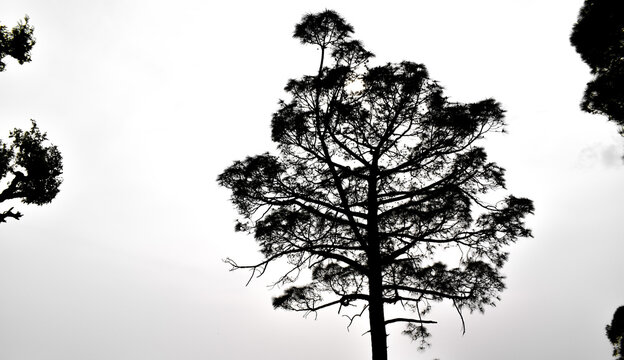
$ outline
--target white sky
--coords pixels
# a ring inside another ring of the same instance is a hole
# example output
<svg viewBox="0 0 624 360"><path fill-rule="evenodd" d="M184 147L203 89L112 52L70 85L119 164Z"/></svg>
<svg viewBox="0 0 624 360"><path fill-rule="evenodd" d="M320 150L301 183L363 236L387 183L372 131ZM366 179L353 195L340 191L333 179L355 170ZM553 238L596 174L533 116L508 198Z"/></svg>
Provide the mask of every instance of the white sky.
<svg viewBox="0 0 624 360"><path fill-rule="evenodd" d="M62 151L65 165L64 184L55 202L42 207L20 206L24 219L0 224L0 360L270 359L367 359L370 355L365 320L346 332L346 322L332 310L320 313L317 320L271 308L270 278L261 278L245 288L246 272L230 272L221 259L230 256L244 260L255 257L254 240L233 232L234 213L226 191L217 187L215 177L234 160L270 150L270 119L287 79L315 72L318 53L291 39L292 30L304 13L334 8L355 27L355 36L377 55L377 63L406 60L424 63L454 100L468 102L494 96L507 110L508 134L494 137L486 150L507 172L508 187L513 194L534 199L537 213L529 220L535 236L510 247L511 258L505 269L508 287L497 307L466 317L467 333L462 337L460 320L447 303L434 308L432 347L423 353L401 333L401 325L390 326L390 359L492 360L507 359L566 360L608 359L612 351L603 330L624 298L622 282L624 169L621 159L624 140L604 118L581 113L578 105L590 73L567 39L583 0L546 0L282 1L157 1L1 0L0 22L10 27L28 13L37 39L31 63L21 66L11 59L0 77L0 138L6 139L12 127L27 128L32 117Z"/></svg>

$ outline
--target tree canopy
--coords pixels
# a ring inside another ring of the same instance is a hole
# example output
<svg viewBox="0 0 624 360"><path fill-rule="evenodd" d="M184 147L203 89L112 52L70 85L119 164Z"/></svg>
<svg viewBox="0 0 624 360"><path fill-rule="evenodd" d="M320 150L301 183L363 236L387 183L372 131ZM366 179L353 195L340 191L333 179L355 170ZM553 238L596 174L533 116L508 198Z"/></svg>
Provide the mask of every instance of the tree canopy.
<svg viewBox="0 0 624 360"><path fill-rule="evenodd" d="M616 356L618 360L624 360L624 306L620 306L615 312L612 319L611 324L606 326L606 334L609 340L613 346L613 356Z"/></svg>
<svg viewBox="0 0 624 360"><path fill-rule="evenodd" d="M0 180L7 186L0 190L0 203L14 199L20 199L22 203L41 205L51 202L59 191L59 187L62 181L61 177L62 171L62 157L56 146L47 144L47 135L39 130L36 124L33 120L31 130L25 131L16 128L11 132L9 137L12 141L6 144L0 139ZM0 213L0 223L5 222L7 218L18 219L23 215L12 207Z"/></svg>
<svg viewBox="0 0 624 360"><path fill-rule="evenodd" d="M581 107L585 111L606 116L620 125L624 127L624 13L621 9L621 3L617 1L599 0L586 0L580 11L577 22L574 26L570 39L572 44L585 62L589 66L594 77L587 85Z"/></svg>
<svg viewBox="0 0 624 360"><path fill-rule="evenodd" d="M4 71L6 66L3 60L7 55L17 60L20 65L31 61L31 56L30 52L35 43L35 38L33 37L34 29L29 23L29 19L26 15L23 22L19 21L17 25L10 30L4 25L0 24L0 71Z"/></svg>
<svg viewBox="0 0 624 360"><path fill-rule="evenodd" d="M373 360L387 360L386 324L406 323L405 334L422 341L429 335L425 326L436 321L427 317L433 303L449 300L461 316L463 310L482 310L497 301L504 284L501 269L507 258L506 245L531 234L524 222L525 216L533 211L532 201L525 198L498 195L505 185L503 168L487 160L486 152L478 143L487 133L504 131L504 112L493 98L467 104L450 101L443 93L443 88L430 78L424 65L406 61L369 67L372 55L360 41L352 39L353 28L336 12L328 10L306 15L295 28L294 37L321 50L317 73L288 81L285 89L289 98L280 101L271 123L273 141L277 143L277 152L257 155L235 162L218 176L219 184L231 190L231 200L240 214L235 229L254 235L264 259L246 266L227 258L234 269L250 269L255 276L263 275L269 264L279 261L289 265L274 284L286 287L282 295L273 299L273 307L308 313L335 306L352 320L368 311ZM386 318L386 307L401 306L412 316Z"/></svg>
<svg viewBox="0 0 624 360"><path fill-rule="evenodd" d="M9 143L3 142L0 138L0 184L7 186L0 188L0 203L7 202L19 198L23 203L41 205L51 202L57 194L61 183L62 165L62 157L56 146L47 143L47 134L40 131L35 121L31 120L32 125L30 130L25 131L16 128L9 135ZM4 25L0 25L0 71L5 71L5 63L1 61L6 55L14 58L21 64L31 61L30 52L35 43L33 36L34 28L28 24L29 19L26 15L23 21L9 31ZM19 219L23 215L12 207L0 213L0 223L5 222L7 218Z"/></svg>

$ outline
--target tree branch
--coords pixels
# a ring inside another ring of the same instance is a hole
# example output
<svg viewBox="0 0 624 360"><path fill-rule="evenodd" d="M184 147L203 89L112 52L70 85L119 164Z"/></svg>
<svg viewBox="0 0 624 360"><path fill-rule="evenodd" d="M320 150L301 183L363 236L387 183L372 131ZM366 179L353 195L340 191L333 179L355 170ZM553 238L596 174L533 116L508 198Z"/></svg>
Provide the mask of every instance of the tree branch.
<svg viewBox="0 0 624 360"><path fill-rule="evenodd" d="M430 324L437 324L437 321L429 320L414 319L408 318L395 318L385 321L385 325L397 322L407 322L411 323Z"/></svg>
<svg viewBox="0 0 624 360"><path fill-rule="evenodd" d="M13 212L13 207L10 208L10 209L2 213L0 213L0 223L6 222L6 220L5 219L10 217L15 219L18 220L22 217L22 214L19 212Z"/></svg>

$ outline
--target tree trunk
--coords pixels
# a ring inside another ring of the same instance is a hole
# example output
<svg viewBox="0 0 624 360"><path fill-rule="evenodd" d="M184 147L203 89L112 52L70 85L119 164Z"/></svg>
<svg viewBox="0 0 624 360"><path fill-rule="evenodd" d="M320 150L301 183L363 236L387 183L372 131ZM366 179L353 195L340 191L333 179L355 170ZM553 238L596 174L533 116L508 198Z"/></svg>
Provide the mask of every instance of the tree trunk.
<svg viewBox="0 0 624 360"><path fill-rule="evenodd" d="M367 201L368 205L367 224L367 240L368 244L367 255L368 259L369 301L369 317L371 340L372 356L372 360L387 360L387 336L385 326L385 320L383 294L381 247L379 236L378 223L377 175L378 170L376 155L372 162L368 182L368 197Z"/></svg>
<svg viewBox="0 0 624 360"><path fill-rule="evenodd" d="M377 274L371 274L369 277L369 293L370 297L369 302L369 317L371 342L372 356L372 360L387 360L387 336L385 326L385 321L384 306L382 298L381 277L381 273L377 271Z"/></svg>

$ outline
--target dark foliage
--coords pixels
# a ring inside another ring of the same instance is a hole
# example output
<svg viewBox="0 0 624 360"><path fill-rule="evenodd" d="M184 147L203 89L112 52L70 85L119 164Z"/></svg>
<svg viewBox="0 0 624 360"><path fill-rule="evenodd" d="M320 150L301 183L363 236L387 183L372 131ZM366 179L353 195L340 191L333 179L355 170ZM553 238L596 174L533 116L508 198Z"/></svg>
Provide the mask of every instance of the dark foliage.
<svg viewBox="0 0 624 360"><path fill-rule="evenodd" d="M624 360L624 306L620 306L615 312L611 324L606 326L606 334L609 340L614 348L613 352L613 356L617 356L617 360Z"/></svg>
<svg viewBox="0 0 624 360"><path fill-rule="evenodd" d="M0 24L0 71L4 71L6 65L3 61L3 57L10 56L17 60L20 65L31 61L31 56L30 52L35 43L35 38L33 37L34 29L28 22L29 20L28 16L25 16L24 21L19 21L17 25L10 30L5 26Z"/></svg>
<svg viewBox="0 0 624 360"><path fill-rule="evenodd" d="M62 181L61 177L62 171L62 157L56 146L46 144L47 138L46 133L41 133L33 120L30 131L24 131L17 128L10 133L11 144L3 143L0 139L0 180L7 185L0 193L0 203L13 199L20 199L22 203L41 205L51 202L59 191L59 187ZM7 217L18 219L23 215L12 208L0 213L0 222L5 222Z"/></svg>
<svg viewBox="0 0 624 360"><path fill-rule="evenodd" d="M588 83L581 105L582 110L592 113L606 115L610 120L614 121L620 125L624 125L624 12L619 1L603 0L586 0L580 11L577 22L574 26L570 39L572 44L585 62L590 66L594 79Z"/></svg>
<svg viewBox="0 0 624 360"><path fill-rule="evenodd" d="M274 307L308 313L336 305L351 321L368 310L373 359L386 360L386 325L398 322L408 323L405 334L422 341L428 334L425 324L436 322L425 318L433 303L449 299L460 314L465 309L483 311L485 306L494 305L504 285L500 271L507 257L504 246L531 234L522 220L534 210L531 200L510 196L491 203L492 191L504 188L504 169L487 160L485 150L476 144L487 132L503 131L503 111L498 103L491 99L469 104L451 102L444 96L442 87L429 78L425 66L410 62L367 67L371 55L359 41L349 39L353 29L337 13L328 10L317 14L306 15L296 27L294 37L320 48L320 65L317 75L290 80L285 89L290 98L280 102L272 120L272 139L279 144L277 154L266 153L235 162L218 177L218 182L232 191L231 199L240 214L236 229L254 234L264 259L255 265L240 265L228 258L234 269L246 268L260 277L271 262L281 260L289 266L275 284L288 286L282 295L273 299ZM414 312L414 317L385 319L384 307L398 305ZM298 275L307 270L310 276L307 281Z"/></svg>
<svg viewBox="0 0 624 360"><path fill-rule="evenodd" d="M19 198L23 203L41 205L51 202L57 194L61 183L62 165L62 157L56 146L47 144L47 135L39 130L36 123L32 120L32 128L28 131L14 129L9 136L11 140L8 144L0 140L0 182L5 188L0 188L0 203ZM36 41L33 36L34 28L28 23L29 19L26 15L24 22L20 22L9 31L6 26L0 24L0 71L5 71L5 64L2 60L7 56L13 57L20 64L31 61L30 52ZM7 218L19 219L23 215L19 212L13 211L14 207L0 213L0 222L6 222Z"/></svg>

